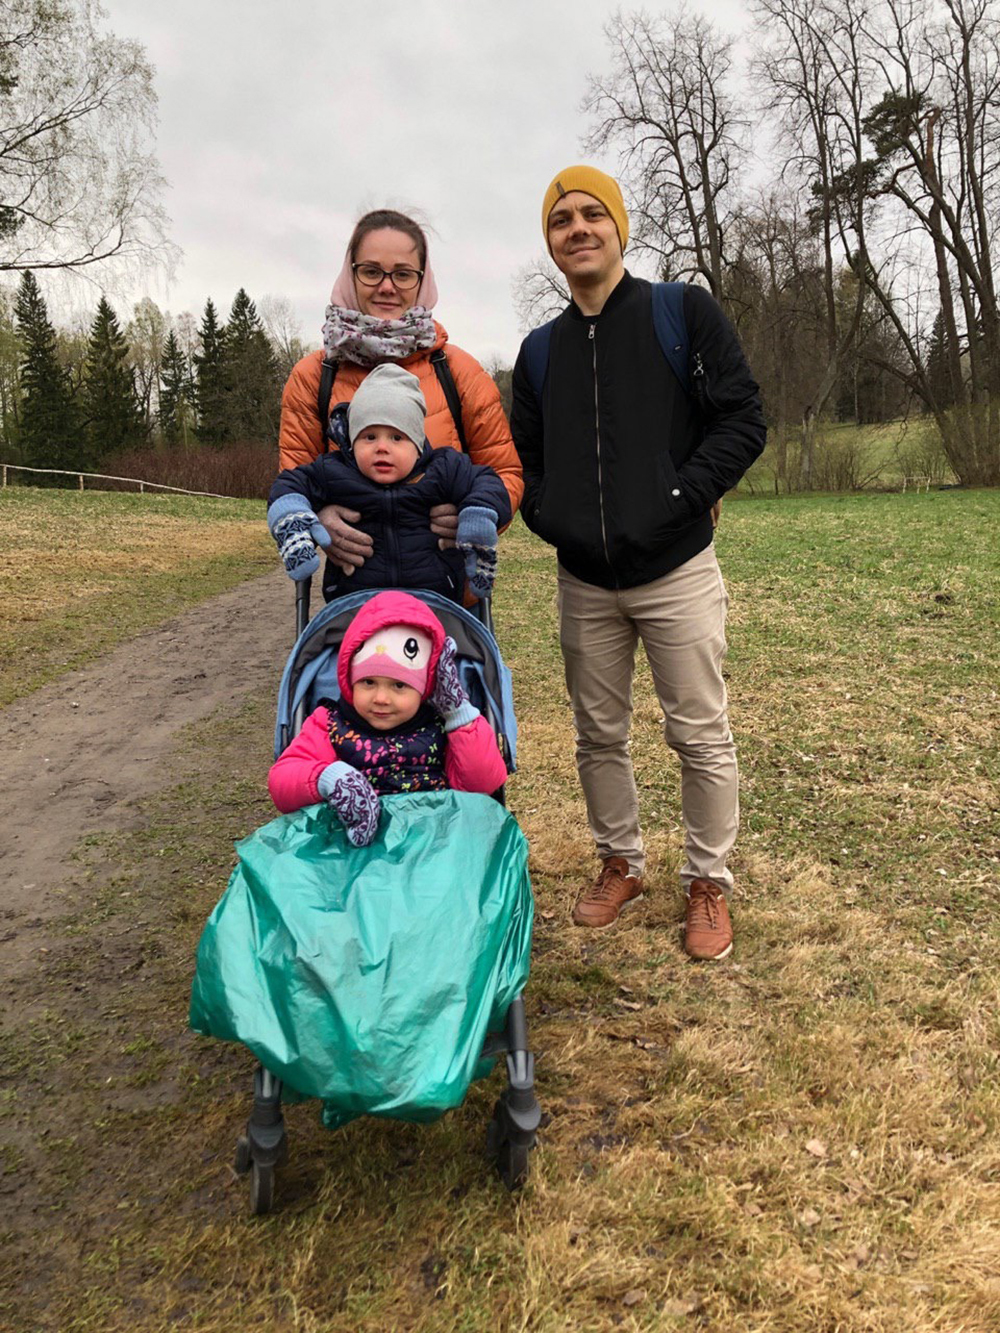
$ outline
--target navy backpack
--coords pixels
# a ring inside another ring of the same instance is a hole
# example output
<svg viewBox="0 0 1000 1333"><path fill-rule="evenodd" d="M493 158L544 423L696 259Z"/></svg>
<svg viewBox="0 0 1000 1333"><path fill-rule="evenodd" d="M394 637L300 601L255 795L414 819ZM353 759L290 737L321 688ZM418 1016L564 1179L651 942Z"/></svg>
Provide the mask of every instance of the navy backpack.
<svg viewBox="0 0 1000 1333"><path fill-rule="evenodd" d="M652 283L652 309L654 329L663 354L686 394L691 395L693 391L692 378L689 366L690 347L683 309L683 294L686 284L681 282ZM524 346L527 361L526 370L536 398L540 404L547 371L553 319L528 334ZM700 363L695 370L695 375L701 374Z"/></svg>

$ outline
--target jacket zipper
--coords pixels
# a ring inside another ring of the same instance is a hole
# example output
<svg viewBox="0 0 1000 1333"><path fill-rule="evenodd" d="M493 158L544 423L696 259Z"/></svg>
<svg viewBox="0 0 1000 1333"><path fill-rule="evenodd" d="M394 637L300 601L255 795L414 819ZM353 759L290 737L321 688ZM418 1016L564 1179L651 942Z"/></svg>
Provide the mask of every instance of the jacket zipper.
<svg viewBox="0 0 1000 1333"><path fill-rule="evenodd" d="M386 533L387 542L390 552L389 571L392 576L389 587L400 587L400 573L398 555L398 545L396 537L395 508L395 497L391 488L389 488L386 497L388 502L389 516Z"/></svg>
<svg viewBox="0 0 1000 1333"><path fill-rule="evenodd" d="M711 397L708 380L700 353L695 353L693 359L693 367L691 373L692 386L693 392L703 415L707 415L708 408L715 410L716 405Z"/></svg>
<svg viewBox="0 0 1000 1333"><path fill-rule="evenodd" d="M591 323L589 327L589 339L592 343L593 353L592 359L594 382L595 431L597 462L597 472L600 518L603 548L607 564L611 566L607 540L603 499L602 472L600 442L600 415L598 393L597 358L596 347L596 324Z"/></svg>

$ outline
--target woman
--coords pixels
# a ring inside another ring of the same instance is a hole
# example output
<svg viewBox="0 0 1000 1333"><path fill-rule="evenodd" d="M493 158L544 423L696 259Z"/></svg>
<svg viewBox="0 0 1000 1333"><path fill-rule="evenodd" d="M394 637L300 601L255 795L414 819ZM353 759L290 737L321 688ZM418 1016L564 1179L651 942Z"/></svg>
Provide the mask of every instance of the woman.
<svg viewBox="0 0 1000 1333"><path fill-rule="evenodd" d="M282 470L310 462L327 449L326 419L321 420L320 405L324 358L336 364L328 406L349 401L374 365L393 360L417 376L427 404L426 434L431 446L462 449L462 434L472 462L490 466L500 475L515 512L524 490L521 469L495 384L476 360L448 341L447 332L429 313L437 301L437 289L428 259L426 236L415 221L393 210L377 210L364 215L356 225L327 310L323 348L304 357L294 366L283 392L279 447ZM319 515L332 540L328 555L347 572L361 565L373 550L371 538L350 525L359 515L337 506L328 506ZM431 529L444 541L453 542L457 528L457 511L453 505L438 505L431 512ZM449 379L454 388L452 408L448 402Z"/></svg>

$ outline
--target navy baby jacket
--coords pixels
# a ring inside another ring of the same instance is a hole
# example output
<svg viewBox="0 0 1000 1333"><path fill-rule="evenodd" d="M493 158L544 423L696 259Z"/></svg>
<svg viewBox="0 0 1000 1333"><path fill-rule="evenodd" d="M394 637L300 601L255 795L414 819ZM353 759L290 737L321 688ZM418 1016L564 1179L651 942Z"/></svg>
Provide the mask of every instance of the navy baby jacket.
<svg viewBox="0 0 1000 1333"><path fill-rule="evenodd" d="M373 539L374 553L348 577L328 558L324 568L323 593L327 601L357 590L375 587L431 590L461 603L465 584L464 557L457 549L439 550L437 536L430 531L430 508L441 503L455 504L460 512L468 506L484 506L496 511L498 528L510 523L512 516L508 493L498 474L490 467L473 464L467 456L449 447L434 449L426 441L413 471L401 481L386 486L366 478L359 470L350 449L333 450L309 464L280 473L269 494L268 504L287 494L301 494L315 513L328 504L342 505L361 513L357 526Z"/></svg>

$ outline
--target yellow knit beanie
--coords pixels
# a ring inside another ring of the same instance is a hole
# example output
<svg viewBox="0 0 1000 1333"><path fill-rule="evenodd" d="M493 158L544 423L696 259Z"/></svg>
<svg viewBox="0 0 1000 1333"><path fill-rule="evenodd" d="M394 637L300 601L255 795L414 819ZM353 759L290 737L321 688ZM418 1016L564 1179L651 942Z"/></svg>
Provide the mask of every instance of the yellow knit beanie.
<svg viewBox="0 0 1000 1333"><path fill-rule="evenodd" d="M572 191L580 191L597 199L605 207L615 224L623 252L627 244L629 233L628 217L619 184L611 177L593 166L577 165L563 170L553 180L545 193L542 210L542 229L548 247L548 220L552 209L562 196Z"/></svg>

